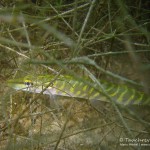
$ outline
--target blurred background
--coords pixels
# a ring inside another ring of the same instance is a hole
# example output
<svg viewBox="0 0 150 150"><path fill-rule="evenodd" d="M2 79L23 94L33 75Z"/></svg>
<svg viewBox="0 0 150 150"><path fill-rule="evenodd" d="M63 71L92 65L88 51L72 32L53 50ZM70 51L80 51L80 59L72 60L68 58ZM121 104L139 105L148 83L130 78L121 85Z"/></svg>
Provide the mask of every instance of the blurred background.
<svg viewBox="0 0 150 150"><path fill-rule="evenodd" d="M61 107L57 108L51 105L50 97L46 95L39 95L13 90L7 86L7 80L21 78L28 75L36 76L43 75L55 75L61 72L62 75L73 75L77 80L81 77L82 79L93 76L98 80L104 80L119 84L126 84L130 87L137 89L148 95L150 92L150 0L137 0L133 1L127 0L40 0L1 0L0 3L0 100L0 149L21 150L31 149L42 150L49 150L53 149L64 150L85 150L132 149L139 149L142 147L134 146L120 146L119 138L141 139L146 138L150 138L149 131L149 106L134 106L137 108L117 108L111 104L102 102L98 104L99 110L95 109L86 101L81 101L63 98L57 101ZM150 147L150 141L148 146L141 149L145 149ZM131 114L130 109L135 110ZM32 100L35 102L30 106Z"/></svg>

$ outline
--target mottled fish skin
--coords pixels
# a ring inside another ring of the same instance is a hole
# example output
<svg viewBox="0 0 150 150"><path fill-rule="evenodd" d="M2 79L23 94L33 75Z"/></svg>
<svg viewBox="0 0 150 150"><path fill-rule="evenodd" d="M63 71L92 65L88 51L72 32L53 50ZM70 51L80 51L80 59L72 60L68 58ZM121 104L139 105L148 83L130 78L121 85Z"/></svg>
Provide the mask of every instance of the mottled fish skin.
<svg viewBox="0 0 150 150"><path fill-rule="evenodd" d="M52 84L43 92L43 94L52 95L62 96L69 97L86 99L91 101L94 100L110 102L103 93L97 85L93 87L88 84L84 82L75 80L71 77L67 76L68 77L60 77L56 80L54 80ZM102 86L105 92L111 99L112 100L118 104L127 105L149 105L150 103L150 97L147 95L143 93L132 88L130 88L125 85L119 85L115 84L105 81L101 81ZM30 80L26 80L27 82L25 85L23 81L18 83L10 82L9 81L9 86L17 90L20 90L27 91L35 93L39 93L51 82L54 77L48 75L45 79L44 76L40 76L36 81L37 82L29 83ZM31 79L31 82L36 80Z"/></svg>

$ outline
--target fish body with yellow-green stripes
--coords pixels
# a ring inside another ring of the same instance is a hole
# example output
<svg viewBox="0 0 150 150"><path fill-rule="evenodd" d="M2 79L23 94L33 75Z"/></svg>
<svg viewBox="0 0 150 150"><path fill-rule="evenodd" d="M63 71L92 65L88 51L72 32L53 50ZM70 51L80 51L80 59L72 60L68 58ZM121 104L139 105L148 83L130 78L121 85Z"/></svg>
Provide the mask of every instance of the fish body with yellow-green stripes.
<svg viewBox="0 0 150 150"><path fill-rule="evenodd" d="M28 92L38 93L43 92L43 94L60 96L67 97L71 97L77 99L86 99L92 101L96 100L101 101L111 102L111 100L118 104L127 105L149 105L150 103L150 97L143 92L137 90L133 88L130 88L126 85L119 85L115 84L105 81L101 81L101 85L103 89L103 90L95 83L90 82L90 80L77 80L72 77L68 76L60 76L55 79L55 77L53 76L45 75L47 76L42 76L34 77L28 76L22 79L13 80L9 80L8 83L9 86L17 90L30 91ZM105 91L105 94L102 92ZM110 100L107 98L110 97ZM48 87L46 86L49 85Z"/></svg>

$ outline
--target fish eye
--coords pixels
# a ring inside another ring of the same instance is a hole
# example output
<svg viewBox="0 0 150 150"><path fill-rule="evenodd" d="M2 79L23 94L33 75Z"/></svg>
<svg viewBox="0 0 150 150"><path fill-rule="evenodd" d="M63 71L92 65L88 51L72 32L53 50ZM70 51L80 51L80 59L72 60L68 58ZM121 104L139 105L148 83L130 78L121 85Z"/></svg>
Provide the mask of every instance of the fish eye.
<svg viewBox="0 0 150 150"><path fill-rule="evenodd" d="M25 82L25 85L30 85L30 83L29 82Z"/></svg>
<svg viewBox="0 0 150 150"><path fill-rule="evenodd" d="M25 81L24 84L28 86L32 86L34 84L29 80Z"/></svg>

